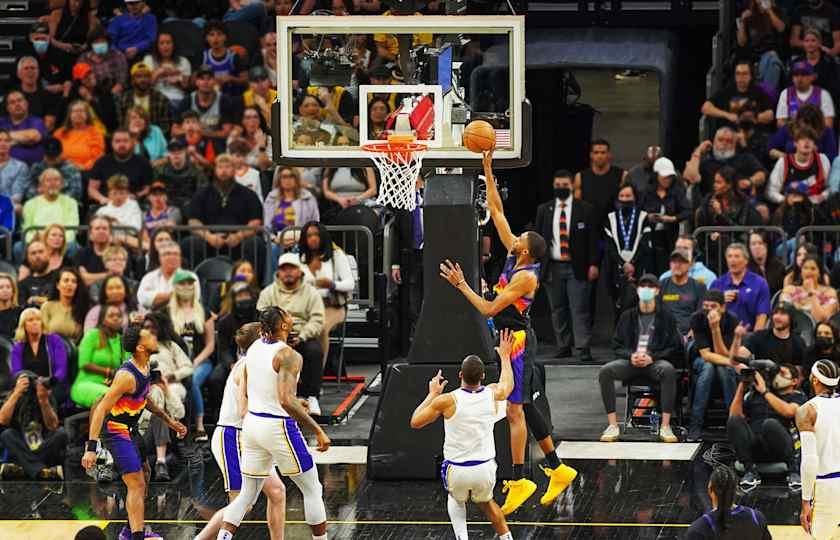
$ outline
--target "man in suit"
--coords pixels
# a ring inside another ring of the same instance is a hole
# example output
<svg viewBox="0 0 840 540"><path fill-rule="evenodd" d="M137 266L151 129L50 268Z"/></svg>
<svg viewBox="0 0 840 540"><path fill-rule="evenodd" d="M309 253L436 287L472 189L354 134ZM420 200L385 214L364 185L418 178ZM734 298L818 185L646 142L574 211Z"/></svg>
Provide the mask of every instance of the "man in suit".
<svg viewBox="0 0 840 540"><path fill-rule="evenodd" d="M395 283L400 286L401 302L401 315L400 320L407 321L409 334L412 337L421 311L423 296L423 257L424 235L422 189L424 185L422 177L418 177L416 184L416 206L413 211L397 210L394 223L394 244L392 254L391 276ZM408 346L407 341L403 339L403 345Z"/></svg>
<svg viewBox="0 0 840 540"><path fill-rule="evenodd" d="M599 262L598 247L599 231L597 210L589 203L573 197L572 176L569 171L560 170L555 173L553 181L554 198L538 207L536 218L536 231L546 239L549 247L541 264L540 279L546 289L552 313L553 327L558 348L556 357L563 358L571 356L572 334L582 362L592 362L590 347L592 319L589 300L591 290L599 275Z"/></svg>

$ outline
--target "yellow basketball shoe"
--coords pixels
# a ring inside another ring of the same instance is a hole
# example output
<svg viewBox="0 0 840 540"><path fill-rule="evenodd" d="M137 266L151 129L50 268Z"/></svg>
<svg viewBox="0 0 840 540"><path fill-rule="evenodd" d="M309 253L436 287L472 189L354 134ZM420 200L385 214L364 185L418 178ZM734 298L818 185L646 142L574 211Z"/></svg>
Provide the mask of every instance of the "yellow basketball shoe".
<svg viewBox="0 0 840 540"><path fill-rule="evenodd" d="M550 505L574 480L578 474L576 470L562 463L554 469L547 467L540 467L546 476L550 479L548 487L545 494L541 498L540 503L543 505Z"/></svg>
<svg viewBox="0 0 840 540"><path fill-rule="evenodd" d="M535 492L537 487L534 482L526 478L504 481L502 491L507 494L504 505L500 508L504 515L508 515L517 510L520 506L526 502L531 495Z"/></svg>

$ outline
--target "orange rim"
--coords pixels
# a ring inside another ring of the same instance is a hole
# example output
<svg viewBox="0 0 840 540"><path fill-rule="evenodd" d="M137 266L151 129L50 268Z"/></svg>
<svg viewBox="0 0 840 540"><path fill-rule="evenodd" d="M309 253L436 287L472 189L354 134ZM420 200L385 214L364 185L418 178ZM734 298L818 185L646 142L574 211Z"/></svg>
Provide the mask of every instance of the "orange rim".
<svg viewBox="0 0 840 540"><path fill-rule="evenodd" d="M409 152L425 151L428 147L426 145L412 142L384 142L380 143L373 143L361 145L365 151L373 153L398 154Z"/></svg>

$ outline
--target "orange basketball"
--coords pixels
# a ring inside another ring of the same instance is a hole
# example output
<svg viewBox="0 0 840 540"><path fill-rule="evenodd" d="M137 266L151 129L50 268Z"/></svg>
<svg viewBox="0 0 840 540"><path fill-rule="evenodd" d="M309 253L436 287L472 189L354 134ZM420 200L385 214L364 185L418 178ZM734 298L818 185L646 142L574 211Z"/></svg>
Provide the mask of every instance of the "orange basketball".
<svg viewBox="0 0 840 540"><path fill-rule="evenodd" d="M495 146L496 138L494 129L491 124L483 120L474 120L467 125L463 134L463 143L471 152L481 153L485 151L492 150Z"/></svg>

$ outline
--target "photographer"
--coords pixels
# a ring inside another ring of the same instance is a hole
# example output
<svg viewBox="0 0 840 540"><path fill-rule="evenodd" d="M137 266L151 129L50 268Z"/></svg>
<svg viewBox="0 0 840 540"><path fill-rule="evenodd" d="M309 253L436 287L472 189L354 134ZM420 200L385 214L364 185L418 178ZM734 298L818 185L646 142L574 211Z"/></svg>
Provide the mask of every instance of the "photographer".
<svg viewBox="0 0 840 540"><path fill-rule="evenodd" d="M727 424L727 434L734 447L738 458L747 470L739 483L744 492L750 492L762 482L756 467L757 460L788 463L788 487L794 491L801 488L801 484L792 435L794 419L797 409L808 400L798 388L798 373L796 368L789 364L783 364L777 370L764 368L759 370L740 365L736 369L740 373L739 383L729 413ZM732 350L747 351L739 346L747 330L740 324L736 329ZM769 390L765 375L770 382Z"/></svg>
<svg viewBox="0 0 840 540"><path fill-rule="evenodd" d="M12 463L4 463L0 469L0 476L7 477L26 476L31 479L63 479L63 469L62 465L68 440L66 433L60 426L56 403L48 384L48 379L41 377L30 371L21 371L16 378L14 389L0 410L0 426L5 428L0 435L0 442L8 450Z"/></svg>

